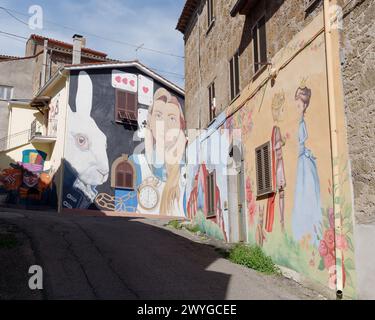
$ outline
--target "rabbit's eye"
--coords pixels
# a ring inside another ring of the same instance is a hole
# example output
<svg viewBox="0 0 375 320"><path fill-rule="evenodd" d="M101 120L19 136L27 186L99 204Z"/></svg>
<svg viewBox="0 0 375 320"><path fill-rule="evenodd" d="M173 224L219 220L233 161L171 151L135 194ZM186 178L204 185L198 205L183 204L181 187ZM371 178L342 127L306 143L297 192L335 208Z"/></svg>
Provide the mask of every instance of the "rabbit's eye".
<svg viewBox="0 0 375 320"><path fill-rule="evenodd" d="M75 137L75 141L77 146L83 151L87 151L89 148L89 140L87 136L82 134L76 134Z"/></svg>

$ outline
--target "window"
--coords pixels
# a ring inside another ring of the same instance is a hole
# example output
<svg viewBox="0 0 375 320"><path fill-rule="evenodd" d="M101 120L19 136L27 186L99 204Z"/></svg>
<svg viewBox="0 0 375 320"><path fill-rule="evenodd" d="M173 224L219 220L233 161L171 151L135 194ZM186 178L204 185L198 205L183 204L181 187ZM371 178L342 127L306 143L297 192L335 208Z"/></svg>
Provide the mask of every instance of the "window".
<svg viewBox="0 0 375 320"><path fill-rule="evenodd" d="M304 0L305 4L305 11L309 11L318 1L319 0Z"/></svg>
<svg viewBox="0 0 375 320"><path fill-rule="evenodd" d="M254 72L257 73L267 62L267 50L266 27L266 21L265 17L262 17L255 25L252 30L253 51L254 61Z"/></svg>
<svg viewBox="0 0 375 320"><path fill-rule="evenodd" d="M257 148L255 152L256 154L256 166L257 188L257 195L260 196L268 194L273 192L273 188L272 171L271 164L272 160L271 155L271 146L270 142L268 142Z"/></svg>
<svg viewBox="0 0 375 320"><path fill-rule="evenodd" d="M6 86L0 85L0 99L4 100L8 100L12 99L13 92L13 88L9 86Z"/></svg>
<svg viewBox="0 0 375 320"><path fill-rule="evenodd" d="M215 116L216 103L215 86L214 82L212 82L208 88L209 94L209 120L210 122L213 121L216 115Z"/></svg>
<svg viewBox="0 0 375 320"><path fill-rule="evenodd" d="M207 0L207 9L208 23L208 27L210 27L213 23L215 19L214 14L214 0Z"/></svg>
<svg viewBox="0 0 375 320"><path fill-rule="evenodd" d="M116 89L116 100L115 113L116 113L115 117L116 121L122 121L126 120L133 121L137 121L137 95L134 93Z"/></svg>
<svg viewBox="0 0 375 320"><path fill-rule="evenodd" d="M235 99L238 95L240 92L240 86L239 82L240 78L239 73L239 54L237 51L236 53L230 61L229 63L230 69L230 94L231 100Z"/></svg>
<svg viewBox="0 0 375 320"><path fill-rule="evenodd" d="M127 161L122 161L116 166L115 173L115 187L118 188L123 188L134 189L134 170L132 165Z"/></svg>
<svg viewBox="0 0 375 320"><path fill-rule="evenodd" d="M212 171L214 172L208 174L207 179L207 186L208 204L208 208L207 217L212 217L216 215L215 212L215 171Z"/></svg>

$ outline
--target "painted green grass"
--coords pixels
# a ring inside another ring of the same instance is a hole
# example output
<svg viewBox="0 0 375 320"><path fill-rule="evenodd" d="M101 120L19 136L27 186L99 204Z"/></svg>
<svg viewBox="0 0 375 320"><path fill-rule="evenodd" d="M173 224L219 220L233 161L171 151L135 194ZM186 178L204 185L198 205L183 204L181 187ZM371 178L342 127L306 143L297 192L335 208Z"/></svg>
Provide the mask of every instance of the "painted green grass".
<svg viewBox="0 0 375 320"><path fill-rule="evenodd" d="M274 263L271 258L272 257L267 256L259 246L254 245L236 244L230 251L228 255L229 260L234 263L239 264L263 273L270 275L280 275L281 273L278 267Z"/></svg>
<svg viewBox="0 0 375 320"><path fill-rule="evenodd" d="M0 232L0 249L10 249L16 247L18 244L17 237L16 239L15 235L9 233L5 233L1 234Z"/></svg>
<svg viewBox="0 0 375 320"><path fill-rule="evenodd" d="M193 223L198 227L200 231L210 238L211 238L224 241L224 236L222 231L218 225L214 222L206 219L206 218L203 212L199 211L198 211L197 215L194 218L194 219Z"/></svg>

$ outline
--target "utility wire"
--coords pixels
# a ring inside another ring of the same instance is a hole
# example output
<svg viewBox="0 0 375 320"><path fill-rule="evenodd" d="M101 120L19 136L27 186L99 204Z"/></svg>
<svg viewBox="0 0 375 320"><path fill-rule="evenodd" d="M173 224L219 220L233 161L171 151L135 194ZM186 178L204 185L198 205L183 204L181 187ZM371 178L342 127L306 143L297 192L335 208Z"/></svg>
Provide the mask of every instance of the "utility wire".
<svg viewBox="0 0 375 320"><path fill-rule="evenodd" d="M24 39L25 40L29 40L27 39L29 38L25 37L11 33L5 32L4 31L0 31L1 34L6 34L4 35L12 36L18 38Z"/></svg>
<svg viewBox="0 0 375 320"><path fill-rule="evenodd" d="M1 38L2 37L7 37L5 38L9 39L20 42L20 43L24 44L24 41L17 38L15 38L12 36L5 34L4 35L1 31L0 33Z"/></svg>
<svg viewBox="0 0 375 320"><path fill-rule="evenodd" d="M140 50L143 50L163 55L171 56L174 57L184 59L184 57L183 56L150 48L118 40L104 37L93 33L83 32L89 36L95 37L99 39L124 45ZM12 9L7 8L0 6L0 9L4 10L6 12L11 16L20 22L24 24L28 25L27 23L19 19L9 12L13 12L28 17L28 15L17 11ZM63 25L57 23L49 20L43 19L47 22L66 29L71 30L76 32L77 29Z"/></svg>
<svg viewBox="0 0 375 320"><path fill-rule="evenodd" d="M24 21L20 19L11 13L10 11L3 7L0 7L0 9L2 9L10 16L16 20L27 26L29 26L27 25L29 24Z"/></svg>
<svg viewBox="0 0 375 320"><path fill-rule="evenodd" d="M28 40L28 39L29 38L25 37L11 33L5 32L0 30L0 35L3 34L3 35L8 37L13 40L19 41L23 43L23 41L19 40L20 39ZM166 74L168 74L176 78L183 79L185 79L185 77L181 74L176 73L159 69L151 67L149 68L155 71ZM16 38L11 38L11 37L15 37ZM18 38L20 38L19 39L15 39Z"/></svg>

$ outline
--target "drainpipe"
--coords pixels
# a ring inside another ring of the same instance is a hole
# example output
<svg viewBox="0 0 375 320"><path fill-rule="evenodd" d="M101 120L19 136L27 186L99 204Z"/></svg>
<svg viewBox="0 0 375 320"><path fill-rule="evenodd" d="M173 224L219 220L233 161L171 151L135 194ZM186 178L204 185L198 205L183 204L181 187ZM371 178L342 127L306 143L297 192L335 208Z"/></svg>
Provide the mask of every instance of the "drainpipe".
<svg viewBox="0 0 375 320"><path fill-rule="evenodd" d="M335 200L340 199L341 193L341 188L339 166L337 160L339 155L338 138L338 130L337 125L336 110L342 106L343 98L341 75L341 69L339 63L339 36L337 28L332 28L331 18L332 14L330 7L336 5L336 0L324 0L324 17L325 33L326 55L327 68L328 88L329 111L330 119L330 133L332 153L333 183L333 197L335 224L335 235L342 234L341 217L341 207L340 202ZM336 275L337 279L336 290L336 295L337 299L342 299L343 295L343 278L342 265L337 261L342 261L342 251L335 246L336 260Z"/></svg>

